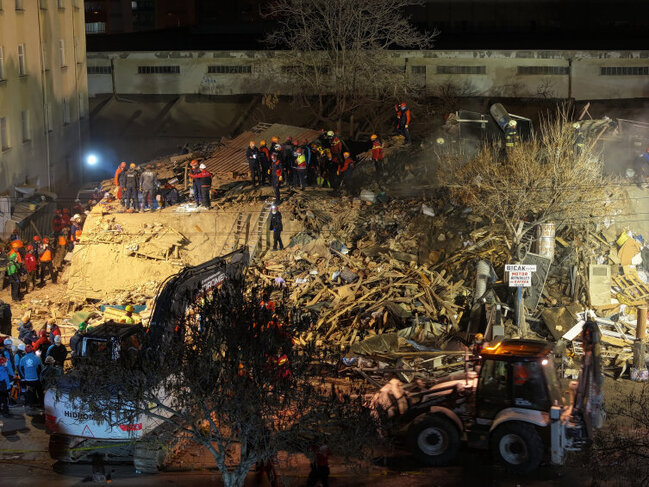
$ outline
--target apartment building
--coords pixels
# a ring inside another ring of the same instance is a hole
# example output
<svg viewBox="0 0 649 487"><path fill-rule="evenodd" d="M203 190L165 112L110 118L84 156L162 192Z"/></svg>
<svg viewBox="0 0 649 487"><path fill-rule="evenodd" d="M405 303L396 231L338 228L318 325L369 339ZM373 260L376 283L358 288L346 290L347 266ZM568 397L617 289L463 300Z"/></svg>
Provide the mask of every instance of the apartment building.
<svg viewBox="0 0 649 487"><path fill-rule="evenodd" d="M17 196L16 187L26 186L63 193L81 180L81 151L87 138L88 102L84 9L83 0L0 0L0 195Z"/></svg>

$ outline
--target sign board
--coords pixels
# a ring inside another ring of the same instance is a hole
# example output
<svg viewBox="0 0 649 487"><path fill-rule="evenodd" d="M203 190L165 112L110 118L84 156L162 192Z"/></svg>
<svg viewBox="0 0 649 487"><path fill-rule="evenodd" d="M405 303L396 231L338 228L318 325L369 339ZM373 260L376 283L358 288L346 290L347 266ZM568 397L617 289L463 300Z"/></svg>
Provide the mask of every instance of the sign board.
<svg viewBox="0 0 649 487"><path fill-rule="evenodd" d="M532 273L536 271L536 265L509 264L505 266L505 270L508 274L509 287L531 287L532 283Z"/></svg>

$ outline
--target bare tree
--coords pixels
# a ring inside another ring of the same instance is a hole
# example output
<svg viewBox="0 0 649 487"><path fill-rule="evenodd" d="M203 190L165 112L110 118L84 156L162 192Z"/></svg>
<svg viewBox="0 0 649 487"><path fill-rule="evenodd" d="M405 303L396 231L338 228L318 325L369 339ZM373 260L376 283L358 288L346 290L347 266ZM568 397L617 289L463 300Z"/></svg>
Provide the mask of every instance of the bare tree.
<svg viewBox="0 0 649 487"><path fill-rule="evenodd" d="M155 452L162 451L158 443L166 444L181 437L206 448L212 455L226 486L240 486L253 465L272 461L278 450L305 451L314 438L328 437L332 452L347 455L360 455L377 432L376 424L362 403L361 395L340 397L314 378L312 369L313 349L311 345L296 350L290 335L293 326L301 326L299 316L280 304L260 306L260 301L269 299L258 288L246 296L241 290L242 284L228 281L221 289L203 298L171 335L156 344L146 340L142 351L135 355L123 353L118 360L87 358L74 372L79 384L76 396L97 419L112 425L138 423L144 417L161 423L138 448L147 448Z"/></svg>
<svg viewBox="0 0 649 487"><path fill-rule="evenodd" d="M275 0L267 7L266 16L277 21L277 27L266 39L268 47L287 50L279 54L279 59L284 66L285 73L294 83L296 95L300 95L306 100L315 102L309 104L319 116L334 120L339 120L364 104L389 97L404 97L416 90L416 83L410 83L409 75L400 64L392 62L390 49L421 49L430 47L437 32L423 33L417 30L404 15L404 8L421 3L410 0Z"/></svg>
<svg viewBox="0 0 649 487"><path fill-rule="evenodd" d="M579 151L575 143L577 135L568 120L567 112L560 110L555 118L542 120L539 134L506 150L497 143L484 146L473 159L467 163L460 157L449 157L441 167L439 174L440 181L450 189L451 196L457 201L473 209L475 213L492 222L501 223L511 256L521 258L524 238L540 224L554 221L557 226L586 224L590 222L600 222L615 213L616 206L609 180L603 175L603 166L597 155L588 147Z"/></svg>

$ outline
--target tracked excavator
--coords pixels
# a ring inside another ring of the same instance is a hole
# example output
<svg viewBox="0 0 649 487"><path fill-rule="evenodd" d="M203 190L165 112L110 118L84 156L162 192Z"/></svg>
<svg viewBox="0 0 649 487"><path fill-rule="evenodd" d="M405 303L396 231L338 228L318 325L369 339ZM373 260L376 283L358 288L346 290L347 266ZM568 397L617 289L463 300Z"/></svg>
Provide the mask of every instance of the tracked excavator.
<svg viewBox="0 0 649 487"><path fill-rule="evenodd" d="M418 391L393 378L373 398L374 407L383 409L392 420L394 435L403 435L412 454L427 466L444 466L454 461L464 440L471 447L491 450L493 457L513 473L525 474L534 470L545 460L556 465L562 465L568 452L581 450L591 442L594 429L602 427L605 419L603 395L601 389L603 378L600 362L600 334L596 321L587 321L582 332L584 358L578 381L570 383L570 400L563 397L553 362L552 343L532 340L504 340L482 349L478 357L468 358L465 371L454 373L431 384L421 384Z"/></svg>
<svg viewBox="0 0 649 487"><path fill-rule="evenodd" d="M98 454L103 460L118 461L133 461L137 470L146 473L156 472L162 465L165 457L164 444L150 440L157 436L162 437L162 433L168 433L169 423L146 416L125 423L112 426L96 420L79 406L78 402L71 399L70 392L75 386L74 368L70 373L64 374L57 384L46 391L45 398L46 429L50 435L49 452L53 459L66 462L76 462L94 459ZM82 338L80 360L100 353L116 361L124 353L162 353L172 338L176 323L183 319L187 308L208 292L216 288L229 279L234 279L244 274L249 262L248 249L244 247L227 255L215 258L200 265L186 268L163 283L156 298L148 327L112 322L106 322L94 328ZM161 409L158 414L165 415Z"/></svg>

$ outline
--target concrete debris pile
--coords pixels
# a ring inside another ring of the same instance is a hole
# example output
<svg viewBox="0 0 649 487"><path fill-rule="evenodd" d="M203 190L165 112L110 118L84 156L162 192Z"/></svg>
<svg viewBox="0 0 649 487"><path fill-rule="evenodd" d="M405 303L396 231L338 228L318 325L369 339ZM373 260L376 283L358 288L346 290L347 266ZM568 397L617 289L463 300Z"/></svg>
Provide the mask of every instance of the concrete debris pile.
<svg viewBox="0 0 649 487"><path fill-rule="evenodd" d="M395 332L414 324L418 325L440 323L436 328L436 345L441 346L460 318L460 308L455 300L464 293L463 282L453 282L445 276L445 272L438 273L425 266L403 263L387 256L371 259L358 251L351 255L335 249L337 242L329 245L321 237L303 245L293 247L279 258L271 258L252 268L253 276L271 285L289 286L290 302L312 313L316 318L311 326L296 337L299 344L303 344L314 339L318 347L345 350L367 337Z"/></svg>

